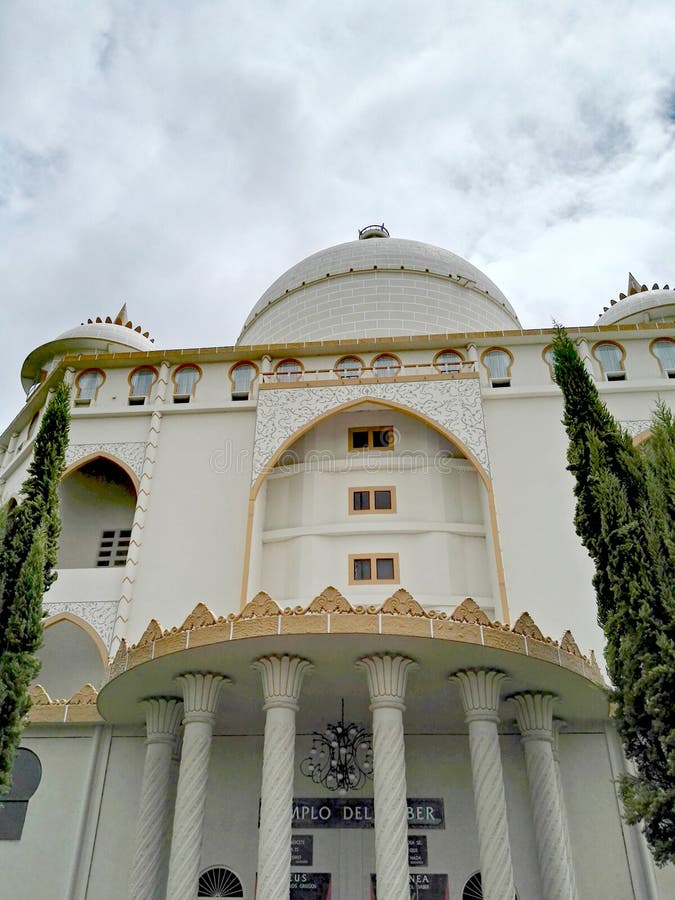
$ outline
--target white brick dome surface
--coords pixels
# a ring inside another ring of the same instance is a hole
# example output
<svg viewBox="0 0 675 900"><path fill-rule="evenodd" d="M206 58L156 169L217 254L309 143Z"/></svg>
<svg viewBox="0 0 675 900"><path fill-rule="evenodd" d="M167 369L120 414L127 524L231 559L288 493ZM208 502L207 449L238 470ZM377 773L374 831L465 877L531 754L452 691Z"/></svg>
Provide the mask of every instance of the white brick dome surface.
<svg viewBox="0 0 675 900"><path fill-rule="evenodd" d="M238 344L257 344L349 338L517 329L521 327L514 310L497 286L472 264L447 250L421 242L392 238L373 238L343 243L315 253L289 269L266 290L247 318Z"/></svg>

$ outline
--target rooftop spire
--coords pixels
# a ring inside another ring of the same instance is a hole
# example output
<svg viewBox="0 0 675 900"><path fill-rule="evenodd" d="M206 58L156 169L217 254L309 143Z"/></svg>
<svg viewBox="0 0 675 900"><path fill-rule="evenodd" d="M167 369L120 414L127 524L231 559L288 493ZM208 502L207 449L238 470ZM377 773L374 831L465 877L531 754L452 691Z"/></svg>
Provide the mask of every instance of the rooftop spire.
<svg viewBox="0 0 675 900"><path fill-rule="evenodd" d="M125 325L128 320L128 315L126 303L123 303L121 308L114 320L114 324L121 325Z"/></svg>

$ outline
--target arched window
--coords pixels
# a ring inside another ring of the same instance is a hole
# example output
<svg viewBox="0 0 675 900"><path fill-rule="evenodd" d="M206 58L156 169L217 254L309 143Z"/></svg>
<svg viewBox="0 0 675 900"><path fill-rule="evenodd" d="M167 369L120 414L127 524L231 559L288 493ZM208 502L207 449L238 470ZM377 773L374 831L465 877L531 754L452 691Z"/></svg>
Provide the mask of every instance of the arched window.
<svg viewBox="0 0 675 900"><path fill-rule="evenodd" d="M624 350L619 345L611 342L602 342L595 345L593 349L593 354L600 365L605 379L609 381L625 380L626 376L623 366Z"/></svg>
<svg viewBox="0 0 675 900"><path fill-rule="evenodd" d="M547 366L549 370L550 379L554 380L554 359L552 347L551 345L547 345L542 352L542 357Z"/></svg>
<svg viewBox="0 0 675 900"><path fill-rule="evenodd" d="M444 350L437 354L434 360L434 365L437 370L442 373L453 373L460 372L462 368L463 358L456 350Z"/></svg>
<svg viewBox="0 0 675 900"><path fill-rule="evenodd" d="M675 378L675 342L669 339L658 339L653 342L651 346L652 351L659 361L665 375L669 378Z"/></svg>
<svg viewBox="0 0 675 900"><path fill-rule="evenodd" d="M39 421L39 416L40 414L38 410L33 416L29 424L27 431L27 441L31 440L34 435L38 425Z"/></svg>
<svg viewBox="0 0 675 900"><path fill-rule="evenodd" d="M502 348L492 348L483 353L482 358L482 362L488 371L492 387L505 387L510 386L511 380L511 367L513 360L511 354Z"/></svg>
<svg viewBox="0 0 675 900"><path fill-rule="evenodd" d="M469 878L464 887L462 894L462 900L483 900L483 893L482 888L481 873L477 872ZM515 894L515 900L519 900L516 892Z"/></svg>
<svg viewBox="0 0 675 900"><path fill-rule="evenodd" d="M252 364L248 362L240 362L231 368L229 374L231 382L232 388L231 392L232 400L237 401L248 400L250 397L252 384L257 374L257 368Z"/></svg>
<svg viewBox="0 0 675 900"><path fill-rule="evenodd" d="M88 405L93 401L95 401L99 390L105 379L104 373L96 369L91 369L81 372L77 378L76 384L75 405Z"/></svg>
<svg viewBox="0 0 675 900"><path fill-rule="evenodd" d="M195 387L201 376L201 370L196 365L189 364L178 367L173 376L174 388L173 403L189 403L194 393Z"/></svg>
<svg viewBox="0 0 675 900"><path fill-rule="evenodd" d="M300 380L303 370L302 364L297 359L286 359L279 363L276 367L275 371L280 382L288 382Z"/></svg>
<svg viewBox="0 0 675 900"><path fill-rule="evenodd" d="M339 360L335 366L335 372L341 380L358 379L362 372L362 363L359 358L352 356L346 356Z"/></svg>
<svg viewBox="0 0 675 900"><path fill-rule="evenodd" d="M198 885L198 897L238 898L244 898L242 882L232 871L225 867L218 866L207 869L200 875Z"/></svg>
<svg viewBox="0 0 675 900"><path fill-rule="evenodd" d="M376 377L395 377L401 369L401 361L396 357L389 354L381 354L374 360L372 368Z"/></svg>
<svg viewBox="0 0 675 900"><path fill-rule="evenodd" d="M150 394L151 389L157 377L157 371L151 367L140 367L133 372L130 377L130 386L129 405L143 405Z"/></svg>

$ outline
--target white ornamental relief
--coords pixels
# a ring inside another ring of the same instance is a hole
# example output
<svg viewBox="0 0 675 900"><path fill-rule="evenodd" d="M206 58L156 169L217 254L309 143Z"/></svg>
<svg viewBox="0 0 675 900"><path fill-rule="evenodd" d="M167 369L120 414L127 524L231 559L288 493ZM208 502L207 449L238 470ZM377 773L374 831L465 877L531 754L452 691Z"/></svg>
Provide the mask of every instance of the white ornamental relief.
<svg viewBox="0 0 675 900"><path fill-rule="evenodd" d="M88 624L98 633L106 647L109 648L112 637L117 608L117 601L90 601L88 602L62 602L54 603L44 602L43 607L46 617L51 617L60 613L67 612L83 620Z"/></svg>
<svg viewBox="0 0 675 900"><path fill-rule="evenodd" d="M619 421L619 425L628 432L630 436L634 438L640 434L650 429L651 424L651 420L625 420Z"/></svg>
<svg viewBox="0 0 675 900"><path fill-rule="evenodd" d="M489 461L479 379L471 379L343 385L286 389L280 388L260 390L258 400L252 474L253 483L263 473L276 453L288 440L322 415L358 400L380 399L424 417L461 441L474 456L485 471L489 474Z"/></svg>
<svg viewBox="0 0 675 900"><path fill-rule="evenodd" d="M120 442L116 443L74 444L68 446L66 453L66 465L69 466L81 459L99 453L103 453L118 459L127 465L136 475L140 481L146 450L147 442Z"/></svg>

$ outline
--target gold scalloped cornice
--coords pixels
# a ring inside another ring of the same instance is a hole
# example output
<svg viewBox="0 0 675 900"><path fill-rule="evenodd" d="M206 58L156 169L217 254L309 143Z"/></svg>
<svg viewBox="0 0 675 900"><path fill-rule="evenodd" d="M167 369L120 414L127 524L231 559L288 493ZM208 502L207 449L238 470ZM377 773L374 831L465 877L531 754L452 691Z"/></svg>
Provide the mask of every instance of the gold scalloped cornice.
<svg viewBox="0 0 675 900"><path fill-rule="evenodd" d="M358 634L406 636L473 644L507 651L545 661L576 673L599 685L605 684L592 650L589 657L582 655L570 631L566 631L560 642L544 636L529 614L523 612L512 628L490 619L474 600L467 598L450 614L425 609L402 587L380 605L354 606L334 587L328 586L304 608L300 606L281 608L266 592L260 592L237 614L216 617L203 603L199 603L179 628L162 630L155 620L151 621L138 643L128 646L123 640L109 669L109 680L142 663L192 648L244 639L276 635Z"/></svg>

